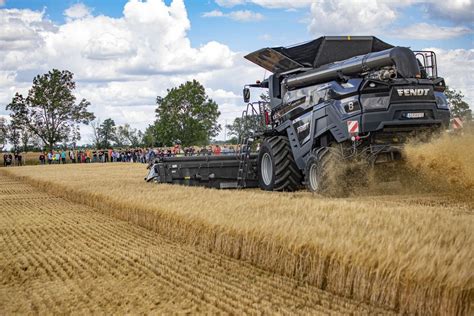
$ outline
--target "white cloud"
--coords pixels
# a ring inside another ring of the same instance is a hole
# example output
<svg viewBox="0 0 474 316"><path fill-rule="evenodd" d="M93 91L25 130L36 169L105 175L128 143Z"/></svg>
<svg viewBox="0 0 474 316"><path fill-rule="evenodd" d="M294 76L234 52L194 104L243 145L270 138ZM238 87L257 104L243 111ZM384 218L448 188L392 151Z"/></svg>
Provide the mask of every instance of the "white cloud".
<svg viewBox="0 0 474 316"><path fill-rule="evenodd" d="M246 4L250 4L250 3L259 5L263 7L274 9L292 9L308 7L315 0L216 0L217 4L224 7L232 7L238 5Z"/></svg>
<svg viewBox="0 0 474 316"><path fill-rule="evenodd" d="M64 11L64 15L65 15L67 19L71 20L76 19L86 18L91 16L91 9L82 3L77 3L75 4Z"/></svg>
<svg viewBox="0 0 474 316"><path fill-rule="evenodd" d="M439 26L431 24L423 23L419 23L403 28L394 30L391 36L402 38L416 39L427 40L440 40L458 37L468 34L472 34L473 30L466 27L459 26L453 27L447 27Z"/></svg>
<svg viewBox="0 0 474 316"><path fill-rule="evenodd" d="M269 34L265 33L265 34L260 35L258 38L263 41L268 41L272 40L272 36Z"/></svg>
<svg viewBox="0 0 474 316"><path fill-rule="evenodd" d="M222 11L218 10L214 10L212 11L203 13L201 17L226 17L234 20L237 21L247 22L252 21L259 21L264 19L264 16L262 14L258 13L248 10L242 10L232 11L228 13L223 13Z"/></svg>
<svg viewBox="0 0 474 316"><path fill-rule="evenodd" d="M432 15L438 17L444 18L456 22L473 22L474 16L474 1L470 0L452 0L448 1L428 1L427 6L428 12Z"/></svg>
<svg viewBox="0 0 474 316"><path fill-rule="evenodd" d="M474 108L474 49L453 49L449 50L437 48L426 48L422 50L434 51L437 57L438 71L438 75L445 78L446 84L452 88L457 90L461 90L466 97L466 101L470 104L471 108Z"/></svg>
<svg viewBox="0 0 474 316"><path fill-rule="evenodd" d="M310 9L311 15L311 19L308 27L311 33L315 35L360 35L373 34L396 20L397 16L397 12L384 2L369 0L361 0L356 2L332 0L322 0L312 4Z"/></svg>
<svg viewBox="0 0 474 316"><path fill-rule="evenodd" d="M237 21L259 21L263 19L264 18L262 14L254 12L247 10L237 10L239 11L234 11L229 13L230 18Z"/></svg>
<svg viewBox="0 0 474 316"><path fill-rule="evenodd" d="M4 9L0 11L0 51L11 51L33 49L37 48L43 44L43 39L41 35L44 30L54 31L54 27L50 23L43 20L44 12L39 12L30 10Z"/></svg>
<svg viewBox="0 0 474 316"><path fill-rule="evenodd" d="M307 7L316 1L312 0L249 0L252 2L263 7L271 8L275 9L280 8L278 9L301 8Z"/></svg>
<svg viewBox="0 0 474 316"><path fill-rule="evenodd" d="M215 0L215 1L219 6L228 7L232 7L237 5L244 4L245 2L245 0Z"/></svg>
<svg viewBox="0 0 474 316"><path fill-rule="evenodd" d="M129 41L125 38L121 37L121 34L103 33L94 38L90 39L85 48L83 53L86 58L103 60L108 59L114 59L122 57L131 56L136 54L136 50L129 46Z"/></svg>
<svg viewBox="0 0 474 316"><path fill-rule="evenodd" d="M218 10L214 10L212 11L206 12L202 14L202 17L223 17L224 15L224 13L222 11Z"/></svg>
<svg viewBox="0 0 474 316"><path fill-rule="evenodd" d="M47 19L45 11L6 9L0 10L0 104L4 105L9 103L15 92L26 94L35 75L44 73L53 68L68 69L75 74L77 99L85 98L91 102L91 110L102 120L111 116L118 124L130 123L134 127L143 129L155 119L156 95L166 95L166 89L196 78L207 88L222 108L223 119L237 116L240 112L240 98L236 98L233 91L240 91L243 84L247 82L244 74L255 72L256 68L245 62L240 54L233 52L227 46L213 40L198 47L193 47L187 35L190 25L183 0L174 0L167 6L163 0L130 1L124 6L122 18L113 18L101 15L92 16L89 10L80 13L68 11L66 23L57 26ZM84 141L89 141L87 136L89 129L84 127ZM0 115L8 114L2 105ZM246 15L232 17L246 19Z"/></svg>
<svg viewBox="0 0 474 316"><path fill-rule="evenodd" d="M440 17L457 23L473 21L474 11L474 0L455 0L449 1L427 0L360 0L354 1L346 0L221 0L216 0L217 4L224 7L233 7L237 5L255 4L270 9L286 9L286 11L293 11L297 9L310 7L310 17L301 21L308 24L308 29L312 34L317 36L325 34L336 35L353 35L382 34L390 31L387 27L397 19L400 12L400 8L415 5L423 5L427 13L435 17ZM428 24L421 23L416 26L422 29L410 38L417 39L445 39L469 33L470 29L463 27L443 27L432 25L432 32L424 27ZM225 16L220 10L210 11L210 16ZM411 31L411 27L399 30L404 37Z"/></svg>

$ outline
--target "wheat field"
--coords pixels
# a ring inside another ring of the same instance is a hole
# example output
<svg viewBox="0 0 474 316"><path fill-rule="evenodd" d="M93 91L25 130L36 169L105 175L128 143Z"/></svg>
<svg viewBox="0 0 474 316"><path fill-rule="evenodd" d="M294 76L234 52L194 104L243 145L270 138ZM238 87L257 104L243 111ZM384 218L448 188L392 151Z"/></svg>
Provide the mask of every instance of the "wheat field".
<svg viewBox="0 0 474 316"><path fill-rule="evenodd" d="M0 298L0 314L57 314L72 313L79 314L172 313L241 314L276 313L285 314L370 313L387 313L391 312L330 294L314 287L254 267L223 255L203 252L193 247L174 242L148 230L103 214L95 209L47 194L27 184L4 176L0 176Z"/></svg>
<svg viewBox="0 0 474 316"><path fill-rule="evenodd" d="M474 280L474 241L473 198L469 181L474 167L469 159L451 159L460 170L455 181L447 181L440 191L431 182L438 177L439 170L429 161L440 161L439 151L429 149L438 147L462 155L468 155L472 147L471 138L466 137L424 145L414 145L407 149L409 164L430 181L421 183L423 191L416 187L386 187L382 190L364 190L347 199L326 198L305 192L291 193L273 193L256 190L227 191L146 183L142 180L145 173L144 166L127 164L44 166L1 169L6 181L20 181L50 194L94 209L93 213L106 218L122 219L147 229L140 230L188 247L203 257L222 256L235 259L235 266L250 265L337 297L389 311L401 313L467 315L472 312ZM415 157L421 154L425 156L421 161ZM279 306L287 306L288 301Z"/></svg>

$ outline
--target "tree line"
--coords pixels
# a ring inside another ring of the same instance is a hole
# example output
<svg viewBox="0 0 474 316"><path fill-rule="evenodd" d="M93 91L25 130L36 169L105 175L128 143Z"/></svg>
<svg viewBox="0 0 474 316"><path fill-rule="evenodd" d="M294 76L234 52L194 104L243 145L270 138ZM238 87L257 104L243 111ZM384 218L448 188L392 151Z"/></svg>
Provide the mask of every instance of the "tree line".
<svg viewBox="0 0 474 316"><path fill-rule="evenodd" d="M5 109L11 112L9 122L4 118L0 118L0 150L9 142L15 151L26 151L31 148L51 150L59 144L74 146L81 140L80 125L91 125L93 133L92 145L97 148L107 148L112 146L129 147L139 147L170 146L179 143L185 146L196 145L206 145L220 132L221 126L216 122L220 114L217 103L208 97L202 84L195 80L184 83L179 86L168 90L164 97L158 96L156 102L155 121L143 132L126 124L117 126L112 118L107 118L102 122L89 110L91 103L85 99L77 101L73 93L76 87L73 77L73 73L67 70L62 71L54 69L45 74L36 76L33 80L33 84L25 97L17 92Z"/></svg>
<svg viewBox="0 0 474 316"><path fill-rule="evenodd" d="M223 130L217 121L220 115L217 103L206 95L204 86L196 80L188 81L176 87L169 89L164 97L158 96L156 100L155 120L143 132L126 124L117 126L112 118L108 118L101 122L89 109L91 103L85 99L77 100L73 93L76 87L72 71L52 69L48 73L36 76L26 97L17 92L6 108L10 113L10 122L0 116L0 151L9 142L15 150L27 151L32 148L50 150L59 144L75 147L81 139L80 126L90 124L93 131L92 145L97 148L108 148L112 146L127 147L152 147L171 146L178 143L184 146L206 145ZM460 117L468 122L472 122L472 113L461 92L448 87L445 91L453 116ZM234 137L230 141L236 143L244 134L256 130L260 121L252 115L245 118L237 117L232 123L225 126L229 135ZM269 98L267 94L260 95L261 101L268 102Z"/></svg>

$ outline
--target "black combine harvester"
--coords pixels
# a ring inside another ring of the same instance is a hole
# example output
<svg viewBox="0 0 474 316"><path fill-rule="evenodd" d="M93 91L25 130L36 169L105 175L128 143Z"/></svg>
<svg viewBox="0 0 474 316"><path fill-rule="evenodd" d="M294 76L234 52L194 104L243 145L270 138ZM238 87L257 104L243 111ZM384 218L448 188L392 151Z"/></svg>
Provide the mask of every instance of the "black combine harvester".
<svg viewBox="0 0 474 316"><path fill-rule="evenodd" d="M445 82L437 73L436 55L429 51L413 51L405 47L395 47L371 36L354 37L322 37L306 43L290 47L263 48L244 57L273 73L266 80L245 86L244 97L247 106L242 118L257 118L259 128L241 137L238 154L229 156L168 157L157 159L150 167L147 181L219 188L232 188L259 187L264 190L293 191L305 184L310 191L326 194L332 185L330 170L341 168L355 160L364 162L366 166L383 166L401 159L402 148L407 139L414 137L420 138L448 128L450 120L450 112L445 94ZM250 102L250 87L269 89L270 102ZM259 146L258 154L251 152L257 142Z"/></svg>

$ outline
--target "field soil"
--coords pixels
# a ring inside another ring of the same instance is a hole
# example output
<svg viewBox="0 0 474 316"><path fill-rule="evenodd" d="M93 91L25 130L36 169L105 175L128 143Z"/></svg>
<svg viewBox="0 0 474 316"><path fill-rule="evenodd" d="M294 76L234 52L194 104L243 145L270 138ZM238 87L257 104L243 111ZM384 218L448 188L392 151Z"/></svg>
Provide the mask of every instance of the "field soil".
<svg viewBox="0 0 474 316"><path fill-rule="evenodd" d="M473 183L474 165L470 159L474 153L474 140L471 136L441 139L433 144L408 146L407 151L407 167L416 173L416 178L408 173L403 180L372 184L357 191L349 198L327 198L304 192L288 193L266 192L258 190L218 190L146 183L142 180L146 172L143 165L122 163L108 164L38 166L15 168L4 168L0 171L8 181L25 183L50 194L89 209L91 213L109 215L98 221L121 219L146 229L140 231L173 242L205 258L217 256L234 264L233 269L257 267L269 278L268 272L288 279L316 290L362 304L406 314L432 314L467 315L472 314L474 291L474 208ZM123 242L130 245L130 249L143 249L131 240L138 237L125 237ZM41 211L41 203L35 202L29 206L32 213ZM300 302L292 304L292 296L278 307L299 306ZM226 276L221 279L223 286L234 279ZM277 296L280 285L267 293ZM257 282L250 280L241 293L247 293L246 287ZM304 304L298 310L311 313ZM9 214L17 207L10 207L5 212ZM136 250L137 256L143 255L143 250ZM254 302L252 294L246 298ZM183 266L181 261L172 266ZM261 304L254 310L262 310ZM132 251L126 246L123 251Z"/></svg>
<svg viewBox="0 0 474 316"><path fill-rule="evenodd" d="M0 174L0 314L7 314L120 313L203 313L258 314L264 312L273 314L384 313L388 311L337 296L308 285L302 284L293 279L273 274L250 265L223 255L203 252L194 247L171 241L154 232L101 213L96 209L45 193L23 182Z"/></svg>

